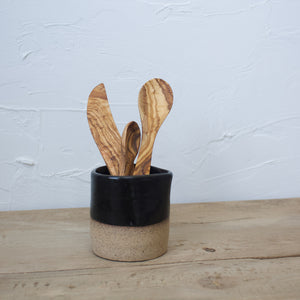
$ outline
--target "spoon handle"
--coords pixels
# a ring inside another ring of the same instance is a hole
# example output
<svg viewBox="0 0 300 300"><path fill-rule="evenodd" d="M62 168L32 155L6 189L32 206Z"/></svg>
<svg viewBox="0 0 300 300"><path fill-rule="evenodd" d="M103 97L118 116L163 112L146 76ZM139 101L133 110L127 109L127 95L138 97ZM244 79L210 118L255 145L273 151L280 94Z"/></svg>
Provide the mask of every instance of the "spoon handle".
<svg viewBox="0 0 300 300"><path fill-rule="evenodd" d="M120 170L119 175L122 176L129 176L133 175L134 167L134 161L137 155L139 149L140 143L140 129L137 123L133 121L128 123L125 127L123 131L121 145L121 150L122 154L120 162Z"/></svg>
<svg viewBox="0 0 300 300"><path fill-rule="evenodd" d="M109 105L104 84L100 84L92 90L89 96L87 108L87 116L91 132L101 154L104 160L111 175L115 176L119 175L119 162L121 155L121 137L113 118Z"/></svg>
<svg viewBox="0 0 300 300"><path fill-rule="evenodd" d="M150 174L150 170L151 164L152 154L154 143L154 139L149 138L154 136L150 134L148 138L144 132L142 135L142 140L138 158L135 166L133 175L146 175Z"/></svg>

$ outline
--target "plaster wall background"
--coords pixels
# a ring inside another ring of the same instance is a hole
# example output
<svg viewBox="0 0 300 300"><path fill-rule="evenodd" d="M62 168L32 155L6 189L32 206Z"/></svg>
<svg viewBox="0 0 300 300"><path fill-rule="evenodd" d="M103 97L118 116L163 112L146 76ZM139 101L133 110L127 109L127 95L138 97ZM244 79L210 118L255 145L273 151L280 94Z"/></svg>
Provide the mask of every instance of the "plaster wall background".
<svg viewBox="0 0 300 300"><path fill-rule="evenodd" d="M300 194L300 1L217 1L155 0L123 1L39 1L35 0L21 1L2 0L0 4L0 31L1 35L0 64L0 210L31 209L88 206L90 193L90 170L104 164L90 133L86 117L87 98L93 87L101 82L105 84L113 115L121 132L127 122L134 120L140 123L137 102L138 92L143 83L154 77L164 78L173 88L174 104L170 114L161 128L156 140L153 156L153 165L172 170L174 174L171 202L216 201L295 197Z"/></svg>

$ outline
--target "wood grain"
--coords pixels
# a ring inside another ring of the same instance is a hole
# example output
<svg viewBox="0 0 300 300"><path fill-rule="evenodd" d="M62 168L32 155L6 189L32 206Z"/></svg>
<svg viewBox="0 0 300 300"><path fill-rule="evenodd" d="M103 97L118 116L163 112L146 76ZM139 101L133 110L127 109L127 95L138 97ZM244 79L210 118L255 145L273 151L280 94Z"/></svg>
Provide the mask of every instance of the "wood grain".
<svg viewBox="0 0 300 300"><path fill-rule="evenodd" d="M114 267L99 269L86 269L67 271L63 270L51 272L0 275L0 285L1 299L109 299L150 299L179 299L200 299L229 300L236 299L251 300L255 299L264 300L298 300L300 293L300 257L293 258L283 258L264 260L245 259L235 260L192 262L185 262L173 264L158 264L150 266L140 266L133 263L125 267Z"/></svg>
<svg viewBox="0 0 300 300"><path fill-rule="evenodd" d="M114 262L98 258L91 253L89 233L89 208L24 211L0 212L0 289L1 299L83 299L235 299L299 299L300 289L299 281L300 277L300 198L293 199L181 204L171 205L171 222L169 248L167 253L160 258L145 262L130 263Z"/></svg>
<svg viewBox="0 0 300 300"><path fill-rule="evenodd" d="M113 118L109 105L104 84L100 84L92 90L89 96L87 108L87 116L91 132L101 154L106 164L111 175L119 175L119 169L121 154L121 137Z"/></svg>
<svg viewBox="0 0 300 300"><path fill-rule="evenodd" d="M137 155L139 149L140 143L140 129L137 123L133 121L127 124L124 129L122 135L121 149L122 155L120 162L120 176L129 176L133 175L134 167L134 161Z"/></svg>
<svg viewBox="0 0 300 300"><path fill-rule="evenodd" d="M154 78L144 84L139 93L139 109L142 126L142 138L141 145L133 175L146 175L150 173L150 169L154 142L158 131L172 107L173 101L173 93L171 88L168 83L161 79Z"/></svg>

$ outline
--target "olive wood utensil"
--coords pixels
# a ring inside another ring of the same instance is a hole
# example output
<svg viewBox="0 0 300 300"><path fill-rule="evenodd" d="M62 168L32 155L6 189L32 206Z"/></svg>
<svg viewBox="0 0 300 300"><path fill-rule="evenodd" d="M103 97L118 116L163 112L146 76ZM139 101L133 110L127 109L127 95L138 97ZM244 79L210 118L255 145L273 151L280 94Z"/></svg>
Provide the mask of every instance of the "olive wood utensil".
<svg viewBox="0 0 300 300"><path fill-rule="evenodd" d="M87 116L90 129L94 139L103 158L111 175L115 176L119 175L119 171L121 154L121 137L113 118L109 105L104 84L100 84L92 90L89 96L87 108Z"/></svg>
<svg viewBox="0 0 300 300"><path fill-rule="evenodd" d="M124 129L122 135L121 148L122 156L120 162L120 176L129 176L133 175L134 167L134 161L137 155L139 149L140 143L140 129L137 123L133 121L127 124Z"/></svg>
<svg viewBox="0 0 300 300"><path fill-rule="evenodd" d="M172 107L173 101L173 93L171 88L168 83L161 79L154 78L144 84L139 93L138 103L142 126L142 138L141 145L136 164L134 171L134 175L148 175L150 172L151 161L154 142L158 131Z"/></svg>

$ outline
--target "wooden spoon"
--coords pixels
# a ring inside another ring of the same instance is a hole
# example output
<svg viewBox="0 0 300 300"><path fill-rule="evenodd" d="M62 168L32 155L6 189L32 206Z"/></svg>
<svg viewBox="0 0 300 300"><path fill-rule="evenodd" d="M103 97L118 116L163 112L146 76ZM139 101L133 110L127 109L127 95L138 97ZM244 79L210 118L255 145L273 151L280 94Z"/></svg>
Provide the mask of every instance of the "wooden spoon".
<svg viewBox="0 0 300 300"><path fill-rule="evenodd" d="M137 123L133 121L128 123L125 127L122 135L121 148L122 154L122 158L120 162L120 176L129 176L133 175L134 167L134 161L137 155L139 149L140 143L140 129Z"/></svg>
<svg viewBox="0 0 300 300"><path fill-rule="evenodd" d="M136 165L134 171L134 175L148 175L150 172L151 161L154 142L158 131L172 107L173 101L173 95L172 90L168 83L161 79L154 78L145 83L139 93L139 109L142 125L142 138L141 145Z"/></svg>
<svg viewBox="0 0 300 300"><path fill-rule="evenodd" d="M113 118L109 105L104 84L100 84L92 90L89 96L87 108L87 116L90 129L94 139L111 175L115 176L119 175L119 163L121 156L121 137Z"/></svg>

